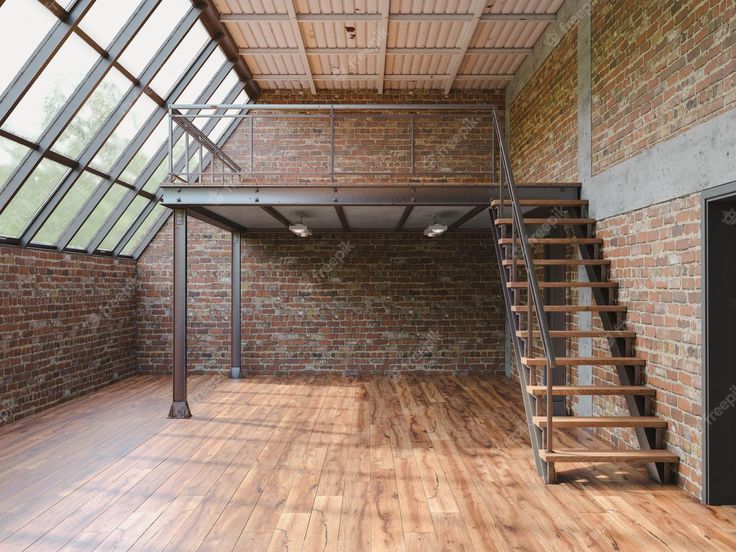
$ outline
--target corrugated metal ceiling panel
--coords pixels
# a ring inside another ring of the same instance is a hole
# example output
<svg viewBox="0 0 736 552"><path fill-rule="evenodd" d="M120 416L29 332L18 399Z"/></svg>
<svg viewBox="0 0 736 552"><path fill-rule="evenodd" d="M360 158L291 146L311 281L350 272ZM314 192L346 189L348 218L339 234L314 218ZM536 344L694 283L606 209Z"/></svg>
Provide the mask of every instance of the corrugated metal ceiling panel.
<svg viewBox="0 0 736 552"><path fill-rule="evenodd" d="M302 41L307 52L308 64L318 88L337 89L376 88L377 80L373 77L379 70L379 53L375 50L381 46L380 0L214 0L222 15L246 14L260 16L252 20L230 21L226 23L259 83L265 88L304 89L307 80L275 79L275 75L305 75L307 68L298 49ZM448 79L442 77L451 71L455 54L447 51L417 52L416 49L458 49L463 31L471 22L461 20L415 21L389 19L388 35L386 39L385 88L410 89L443 88ZM516 73L526 56L518 53L484 53L473 52L464 55L454 87L460 89L505 88L508 79L493 79L491 75L508 75ZM533 48L550 22L544 21L482 21L477 24L469 48ZM390 15L432 14L467 15L473 12L475 0L390 0ZM483 12L487 14L556 14L564 0L510 0L503 2L494 2ZM286 1L293 1L297 15L311 18L299 22L300 37L295 35L292 23L284 18L288 14ZM437 79L412 81L411 75L437 75ZM489 75L487 80L464 79L463 75ZM355 49L355 51L318 52L314 49L336 49ZM318 16L336 16L337 20L322 20ZM337 78L319 78L325 75L341 75ZM345 15L357 15L358 19L352 20ZM267 52L273 49L288 49L280 52ZM364 15L373 16L370 20L360 19ZM276 20L265 19L270 15L277 16ZM399 51L408 48L415 49L409 52ZM357 75L354 80L345 75Z"/></svg>

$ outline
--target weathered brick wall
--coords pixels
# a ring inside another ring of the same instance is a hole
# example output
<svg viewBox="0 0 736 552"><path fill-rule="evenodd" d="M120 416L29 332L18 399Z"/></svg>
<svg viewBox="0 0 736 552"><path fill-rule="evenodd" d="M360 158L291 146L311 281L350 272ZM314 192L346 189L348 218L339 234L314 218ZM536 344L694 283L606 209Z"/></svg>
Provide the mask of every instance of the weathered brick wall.
<svg viewBox="0 0 736 552"><path fill-rule="evenodd" d="M502 371L504 367L503 307L492 243L488 233L455 233L432 241L417 233L383 234L338 234L316 235L306 241L285 233L244 234L242 249L242 303L243 369L252 372L282 373L302 370L371 373L398 371L466 372ZM189 367L193 370L225 370L229 368L230 234L189 219ZM139 260L139 369L144 372L167 373L171 365L172 222L167 224Z"/></svg>
<svg viewBox="0 0 736 552"><path fill-rule="evenodd" d="M700 230L701 210L699 194L693 195L604 220L598 223L597 234L605 240L604 257L611 260L611 280L620 283L620 303L627 307L628 328L637 332L636 355L648 361L643 373L644 382L657 389L657 399L654 404L655 414L669 421L665 439L668 448L680 455L681 463L678 469L680 484L691 493L698 495L702 484L701 470L702 444L701 420L703 400L701 386L701 264ZM612 415L625 414L623 399L610 400L601 397L594 399L594 415ZM593 384L619 383L612 368L595 368ZM602 434L614 442L635 443L633 432L625 430L611 432L603 430ZM594 339L594 355L610 355L607 343Z"/></svg>
<svg viewBox="0 0 736 552"><path fill-rule="evenodd" d="M510 107L510 147L514 176L517 182L574 182L579 180L578 172L577 95L577 26L573 26L539 70L516 98Z"/></svg>
<svg viewBox="0 0 736 552"><path fill-rule="evenodd" d="M135 346L136 338L136 266L134 261L60 253L0 246L0 425L11 422L58 403L91 391L111 382L136 374Z"/></svg>
<svg viewBox="0 0 736 552"><path fill-rule="evenodd" d="M622 0L618 1L594 0L592 13L593 99L593 172L598 173L653 146L736 106L736 4L731 0L666 0L650 1Z"/></svg>
<svg viewBox="0 0 736 552"><path fill-rule="evenodd" d="M347 184L447 182L487 182L492 169L492 121L490 112L455 113L451 115L431 110L415 114L412 131L412 114L402 110L388 113L336 111L335 116L335 159L330 158L330 127L329 112L308 112L309 118L295 118L306 113L289 112L287 116L274 117L274 112L258 112L262 117L242 121L228 141L224 149L243 169L242 184L256 185L279 184L333 184L329 176L330 164L334 163L336 184ZM323 91L316 95L275 90L265 92L259 103L272 104L438 104L486 104L498 106L499 120L503 121L503 94L499 92L456 92L446 97L436 90L411 93L389 91L382 96L370 91L337 92ZM247 174L252 167L253 172L265 174ZM253 140L251 144L251 123Z"/></svg>

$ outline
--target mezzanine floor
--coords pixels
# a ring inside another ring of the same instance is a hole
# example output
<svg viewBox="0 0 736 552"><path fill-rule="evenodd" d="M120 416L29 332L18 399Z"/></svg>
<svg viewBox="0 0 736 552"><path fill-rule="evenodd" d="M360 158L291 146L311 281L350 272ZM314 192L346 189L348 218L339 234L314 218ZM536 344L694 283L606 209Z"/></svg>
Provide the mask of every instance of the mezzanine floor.
<svg viewBox="0 0 736 552"><path fill-rule="evenodd" d="M658 487L628 466L573 467L561 473L559 486L543 486L534 471L518 388L504 379L425 377L346 379L332 376L252 377L235 383L213 376L190 377L191 420L166 420L170 397L170 379L143 376L130 379L0 429L0 550L165 550L254 551L477 550L731 550L736 548L736 508L706 508L674 486ZM581 431L565 439L570 444L592 438Z"/></svg>

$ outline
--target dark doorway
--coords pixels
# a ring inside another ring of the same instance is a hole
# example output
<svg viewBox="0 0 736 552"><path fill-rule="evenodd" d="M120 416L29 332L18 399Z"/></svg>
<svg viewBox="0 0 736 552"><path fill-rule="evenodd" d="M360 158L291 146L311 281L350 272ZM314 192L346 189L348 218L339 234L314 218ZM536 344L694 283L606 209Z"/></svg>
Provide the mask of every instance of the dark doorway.
<svg viewBox="0 0 736 552"><path fill-rule="evenodd" d="M707 503L716 505L736 504L736 470L733 465L736 452L736 195L705 197L704 252L705 273L704 314L705 352L704 356L705 426L705 465L704 498Z"/></svg>

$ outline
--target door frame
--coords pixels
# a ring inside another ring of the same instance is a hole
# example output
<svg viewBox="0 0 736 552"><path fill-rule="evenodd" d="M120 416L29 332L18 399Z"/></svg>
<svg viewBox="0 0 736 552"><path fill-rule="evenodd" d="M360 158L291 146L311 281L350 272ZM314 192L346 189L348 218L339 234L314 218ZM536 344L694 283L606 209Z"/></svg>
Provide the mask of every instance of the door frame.
<svg viewBox="0 0 736 552"><path fill-rule="evenodd" d="M702 433L702 485L701 498L704 503L710 504L709 487L709 450L708 419L711 409L708 400L708 385L709 381L708 358L708 249L709 242L708 235L709 220L708 214L710 202L732 198L736 198L736 181L708 189L701 192L701 325L701 343L702 411L701 429Z"/></svg>

